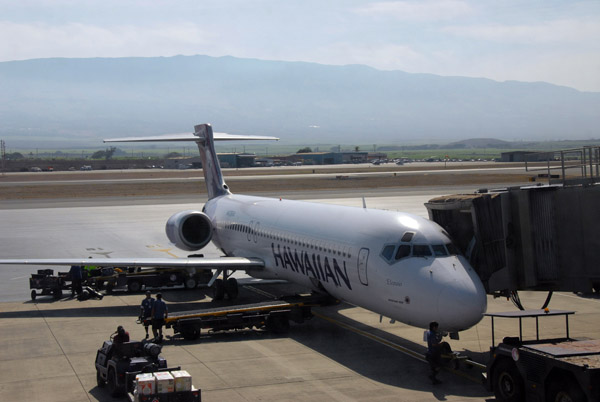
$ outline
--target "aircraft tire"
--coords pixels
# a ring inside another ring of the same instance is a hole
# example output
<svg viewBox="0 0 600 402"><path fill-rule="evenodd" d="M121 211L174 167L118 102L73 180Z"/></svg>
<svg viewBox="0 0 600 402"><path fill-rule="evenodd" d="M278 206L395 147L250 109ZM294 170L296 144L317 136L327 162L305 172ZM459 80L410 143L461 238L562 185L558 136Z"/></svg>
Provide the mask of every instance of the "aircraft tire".
<svg viewBox="0 0 600 402"><path fill-rule="evenodd" d="M225 287L224 283L222 279L216 279L213 285L213 299L216 300L221 300L224 298L225 292Z"/></svg>
<svg viewBox="0 0 600 402"><path fill-rule="evenodd" d="M36 300L37 294L35 290L32 290L31 293L31 298L32 300Z"/></svg>
<svg viewBox="0 0 600 402"><path fill-rule="evenodd" d="M230 300L232 300L237 298L239 293L239 289L237 280L234 278L228 278L225 284L225 292Z"/></svg>

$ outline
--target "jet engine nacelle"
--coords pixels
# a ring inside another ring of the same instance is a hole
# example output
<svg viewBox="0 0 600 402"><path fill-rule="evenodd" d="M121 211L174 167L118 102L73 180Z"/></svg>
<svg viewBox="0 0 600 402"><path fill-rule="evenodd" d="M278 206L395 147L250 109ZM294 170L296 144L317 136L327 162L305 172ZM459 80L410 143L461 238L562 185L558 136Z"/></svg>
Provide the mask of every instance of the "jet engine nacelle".
<svg viewBox="0 0 600 402"><path fill-rule="evenodd" d="M201 249L209 243L212 237L213 228L209 217L201 211L182 211L171 216L167 222L166 227L166 233L169 240L179 248L188 251L195 251Z"/></svg>

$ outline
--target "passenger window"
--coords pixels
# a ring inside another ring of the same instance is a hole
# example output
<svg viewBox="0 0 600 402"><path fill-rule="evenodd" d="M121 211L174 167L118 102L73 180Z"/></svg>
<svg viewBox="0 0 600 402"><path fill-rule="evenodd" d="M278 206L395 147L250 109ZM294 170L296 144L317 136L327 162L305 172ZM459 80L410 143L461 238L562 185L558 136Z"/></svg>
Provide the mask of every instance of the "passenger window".
<svg viewBox="0 0 600 402"><path fill-rule="evenodd" d="M413 256L420 257L424 257L431 256L432 254L429 245L414 245L413 248Z"/></svg>
<svg viewBox="0 0 600 402"><path fill-rule="evenodd" d="M405 242L406 243L411 242L412 239L415 233L413 232L405 232L401 239L401 242Z"/></svg>
<svg viewBox="0 0 600 402"><path fill-rule="evenodd" d="M445 245L450 255L459 255L460 253L456 246L455 245L451 243L450 243L445 244Z"/></svg>
<svg viewBox="0 0 600 402"><path fill-rule="evenodd" d="M394 245L388 245L384 247L383 250L381 254L383 258L387 261L391 261L392 259L395 247Z"/></svg>
<svg viewBox="0 0 600 402"><path fill-rule="evenodd" d="M412 246L403 244L399 246L399 247L395 257L396 260L399 260L406 257L410 256L411 252L411 247Z"/></svg>
<svg viewBox="0 0 600 402"><path fill-rule="evenodd" d="M444 245L439 244L441 245L432 245L433 252L435 256L447 256L448 254Z"/></svg>

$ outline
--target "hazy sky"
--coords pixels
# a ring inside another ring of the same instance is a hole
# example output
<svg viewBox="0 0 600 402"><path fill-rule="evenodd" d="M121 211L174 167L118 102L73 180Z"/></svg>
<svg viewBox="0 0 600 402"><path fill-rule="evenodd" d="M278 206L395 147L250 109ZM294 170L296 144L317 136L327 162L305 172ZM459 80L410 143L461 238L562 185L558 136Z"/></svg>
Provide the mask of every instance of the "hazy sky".
<svg viewBox="0 0 600 402"><path fill-rule="evenodd" d="M600 91L600 1L548 0L433 0L415 1L313 0L45 0L0 0L0 61L55 57L100 57L202 55L314 62L326 64L365 64L377 69L489 78L497 80L544 81L585 91Z"/></svg>

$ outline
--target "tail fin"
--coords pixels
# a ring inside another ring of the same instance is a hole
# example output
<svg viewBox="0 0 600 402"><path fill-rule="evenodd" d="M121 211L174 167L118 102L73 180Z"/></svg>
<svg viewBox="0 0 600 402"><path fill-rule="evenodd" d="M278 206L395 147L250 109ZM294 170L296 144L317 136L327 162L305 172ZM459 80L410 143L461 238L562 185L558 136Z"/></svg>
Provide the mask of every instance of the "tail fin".
<svg viewBox="0 0 600 402"><path fill-rule="evenodd" d="M194 135L198 137L199 141L196 141L199 149L208 196L209 200L219 196L231 194L223 178L215 148L212 127L208 124L201 124L194 127L195 130Z"/></svg>
<svg viewBox="0 0 600 402"><path fill-rule="evenodd" d="M231 194L227 186L224 181L214 146L214 141L223 140L227 141L260 140L277 140L280 138L267 136L256 136L234 135L223 133L213 133L212 128L210 124L202 124L194 126L195 132L192 134L188 133L178 134L169 134L160 136L144 137L133 137L103 140L106 142L154 142L161 141L165 142L184 141L195 141L198 145L209 199L224 195Z"/></svg>

